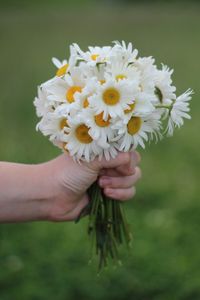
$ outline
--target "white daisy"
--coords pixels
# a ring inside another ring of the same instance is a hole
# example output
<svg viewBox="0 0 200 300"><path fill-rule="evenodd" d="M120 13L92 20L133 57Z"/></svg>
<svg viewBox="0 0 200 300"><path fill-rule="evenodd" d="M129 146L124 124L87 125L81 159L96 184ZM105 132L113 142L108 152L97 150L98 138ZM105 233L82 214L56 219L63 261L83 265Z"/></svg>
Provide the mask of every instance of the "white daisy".
<svg viewBox="0 0 200 300"><path fill-rule="evenodd" d="M97 142L102 148L107 149L109 148L109 145L111 141L114 137L116 133L116 131L111 128L113 121L109 115L107 119L103 119L103 112L99 113L101 114L96 114L94 110L94 109L89 108L84 110L81 114L86 124L90 129L89 128L89 133L93 139L97 141Z"/></svg>
<svg viewBox="0 0 200 300"><path fill-rule="evenodd" d="M58 116L59 117L64 117L68 118L68 116L75 117L80 110L80 106L79 103L76 102L76 106L74 105L73 107L71 106L66 103L64 103L58 106L55 110L55 112Z"/></svg>
<svg viewBox="0 0 200 300"><path fill-rule="evenodd" d="M154 73L155 93L156 97L157 95L157 103L163 105L170 105L172 102L176 97L175 93L176 89L175 86L172 86L172 81L171 76L173 72L173 70L169 70L168 66L162 65L162 70L158 70Z"/></svg>
<svg viewBox="0 0 200 300"><path fill-rule="evenodd" d="M150 140L153 140L155 137L155 141L161 140L163 136L161 132L162 128L161 118L162 116L162 112L161 114L160 110L156 110L149 115L144 117L144 122L146 122L146 123L150 129L146 130L149 134Z"/></svg>
<svg viewBox="0 0 200 300"><path fill-rule="evenodd" d="M80 111L80 110L88 108L90 105L89 98L91 95L91 94L87 89L83 89L81 93L76 93L74 96L75 101L76 105L76 111Z"/></svg>
<svg viewBox="0 0 200 300"><path fill-rule="evenodd" d="M36 129L41 131L42 132L44 136L49 136L50 141L52 142L61 148L62 148L63 144L65 141L66 129L68 125L68 121L66 117L63 116L55 111L56 112L49 113L43 118L41 120L37 125Z"/></svg>
<svg viewBox="0 0 200 300"><path fill-rule="evenodd" d="M41 117L45 115L50 112L53 112L54 110L54 104L53 102L48 100L47 96L48 96L47 92L44 88L38 87L38 94L33 103L36 108L36 113L38 117Z"/></svg>
<svg viewBox="0 0 200 300"><path fill-rule="evenodd" d="M61 78L57 77L57 79L53 81L53 83L46 88L48 92L48 98L50 101L54 101L58 105L65 103L66 103L72 108L77 109L77 105L75 97L77 93L81 93L85 83L78 75L78 74L75 70L73 73L73 78L72 76L68 74L63 78Z"/></svg>
<svg viewBox="0 0 200 300"><path fill-rule="evenodd" d="M103 63L107 61L110 55L111 49L112 49L110 46L98 47L97 46L93 47L88 46L89 51L83 52L77 44L73 44L73 46L79 55L78 58L81 62L83 60L89 64L89 65L94 66L99 63Z"/></svg>
<svg viewBox="0 0 200 300"><path fill-rule="evenodd" d="M94 140L89 133L90 128L86 125L84 119L83 121L82 117L77 116L77 118L69 118L68 121L68 126L66 129L67 134L65 139L66 143L65 147L74 158L79 161L80 160L85 160L88 162L92 160L97 156L99 156L102 151L102 148L98 145L97 141Z"/></svg>
<svg viewBox="0 0 200 300"><path fill-rule="evenodd" d="M131 115L134 113L135 116L144 116L151 113L155 110L155 108L153 104L154 100L154 96L151 95L153 94L148 94L144 92L139 92L135 95L135 99L133 104L130 104L128 109L124 110L124 113L130 116Z"/></svg>
<svg viewBox="0 0 200 300"><path fill-rule="evenodd" d="M189 89L190 90L188 90L177 98L174 102L171 109L169 114L169 118L167 128L167 132L170 137L173 133L175 127L179 127L183 125L184 123L184 118L189 119L191 119L191 116L187 113L190 111L189 104L190 99L191 101L191 96L193 93L193 91Z"/></svg>
<svg viewBox="0 0 200 300"><path fill-rule="evenodd" d="M145 142L161 138L161 121L168 120L167 129L168 135L172 135L175 127L180 127L183 123L185 118L189 119L189 101L193 92L189 90L177 98L175 94L176 89L172 84L171 78L173 71L163 64L160 71L155 64L155 60L151 57L137 58L138 52L131 43L127 44L123 41L121 43L116 41L113 47L90 47L84 53L77 44L70 45L70 59L61 61L55 58L51 59L58 69L56 75L51 79L43 83L38 89L38 95L34 101L37 115L42 118L36 127L57 146L69 152L71 156L78 161L82 160L91 161L97 156L100 160L103 156L108 160L115 157L119 151L128 151L138 146L145 147Z"/></svg>
<svg viewBox="0 0 200 300"><path fill-rule="evenodd" d="M92 106L95 110L97 114L103 113L103 117L106 121L109 115L112 119L117 116L124 116L124 110L129 108L129 105L134 103L135 96L138 91L138 87L136 83L125 80L115 81L117 80L109 79L106 83L102 85L98 83L96 85L96 92L93 96L89 97L90 102Z"/></svg>
<svg viewBox="0 0 200 300"><path fill-rule="evenodd" d="M67 73L69 65L68 66L67 60L65 60L61 61L54 57L52 59L53 64L58 68L56 69L58 69L56 73L56 76L60 77L61 76L65 75Z"/></svg>
<svg viewBox="0 0 200 300"><path fill-rule="evenodd" d="M58 77L54 77L44 82L40 85L42 87L40 88L45 88L46 89L50 86L55 82L56 82L57 78Z"/></svg>
<svg viewBox="0 0 200 300"><path fill-rule="evenodd" d="M149 139L148 134L150 134L150 138L151 140L153 135L154 135L158 136L161 128L161 123L158 115L154 113L150 115L145 117L140 117L133 115L129 118L125 118L124 120L121 120L114 125L113 126L114 129L118 129L118 147L120 151L122 151L126 152L133 148L136 149L139 145L143 148L145 148L144 140L146 143Z"/></svg>
<svg viewBox="0 0 200 300"><path fill-rule="evenodd" d="M123 40L121 43L118 41L114 41L114 47L112 49L111 56L115 56L116 57L121 61L121 60L126 62L128 63L132 63L136 61L136 58L138 54L138 50L137 49L133 49L133 47L132 43L128 43L127 47L126 44Z"/></svg>
<svg viewBox="0 0 200 300"><path fill-rule="evenodd" d="M152 57L142 57L144 58L139 58L135 61L134 65L140 73L140 85L141 91L145 92L149 94L152 94L154 97L155 103L157 99L154 93L155 89L154 75L157 70L156 66L154 65L155 61Z"/></svg>
<svg viewBox="0 0 200 300"><path fill-rule="evenodd" d="M75 66L77 58L76 56L76 52L75 52L73 47L70 46L70 57L68 61L66 59L62 61L54 57L52 59L53 64L57 67L56 77L61 77L65 75L68 72Z"/></svg>
<svg viewBox="0 0 200 300"><path fill-rule="evenodd" d="M119 80L127 79L135 81L137 81L139 85L140 79L140 73L137 69L137 68L132 65L128 64L127 62L121 61L116 57L112 57L110 61L111 63L106 66L105 69L105 76L106 78L110 78L110 77L118 81Z"/></svg>
<svg viewBox="0 0 200 300"><path fill-rule="evenodd" d="M87 83L90 83L91 80L95 79L101 83L101 84L105 83L105 69L106 65L104 64L94 65L96 66L91 67L91 66L87 64L81 63L80 66L80 68L86 79Z"/></svg>

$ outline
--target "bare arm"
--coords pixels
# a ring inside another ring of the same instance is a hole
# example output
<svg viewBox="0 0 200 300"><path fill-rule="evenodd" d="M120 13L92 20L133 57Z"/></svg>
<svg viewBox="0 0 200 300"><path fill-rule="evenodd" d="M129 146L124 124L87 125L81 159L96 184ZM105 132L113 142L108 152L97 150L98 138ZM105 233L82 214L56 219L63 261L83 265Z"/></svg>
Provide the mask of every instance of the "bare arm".
<svg viewBox="0 0 200 300"><path fill-rule="evenodd" d="M55 198L55 191L49 181L51 174L48 174L46 165L30 165L20 164L5 162L0 162L0 222L24 221L39 220L45 219L46 209L47 200Z"/></svg>
<svg viewBox="0 0 200 300"><path fill-rule="evenodd" d="M29 165L4 162L0 162L0 222L17 222L42 220L61 221L67 220L68 221L75 219L83 208L89 201L87 193L88 187L99 177L99 182L104 191L107 195L117 199L127 200L133 196L135 192L135 188L133 186L140 177L140 169L136 166L139 161L139 157L137 153L125 154L120 153L117 158L110 161L97 161L80 165L74 162L70 156L66 154L61 155L53 160L46 163L35 165Z"/></svg>

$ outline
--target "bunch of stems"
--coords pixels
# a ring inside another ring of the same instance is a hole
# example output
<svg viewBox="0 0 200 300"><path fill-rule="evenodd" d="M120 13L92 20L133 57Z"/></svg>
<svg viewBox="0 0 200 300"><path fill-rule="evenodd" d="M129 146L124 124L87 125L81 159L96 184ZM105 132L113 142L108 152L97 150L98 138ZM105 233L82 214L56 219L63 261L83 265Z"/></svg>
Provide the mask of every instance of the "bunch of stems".
<svg viewBox="0 0 200 300"><path fill-rule="evenodd" d="M132 236L127 222L125 216L122 203L106 196L105 195L102 190L99 186L97 182L96 182L89 188L88 193L91 200L89 204L90 205L89 212L89 216L88 233L92 238L92 251L94 251L94 246L99 259L99 272L108 265L108 261L109 259L113 260L116 265L120 263L118 247L124 243L129 247L132 239Z"/></svg>

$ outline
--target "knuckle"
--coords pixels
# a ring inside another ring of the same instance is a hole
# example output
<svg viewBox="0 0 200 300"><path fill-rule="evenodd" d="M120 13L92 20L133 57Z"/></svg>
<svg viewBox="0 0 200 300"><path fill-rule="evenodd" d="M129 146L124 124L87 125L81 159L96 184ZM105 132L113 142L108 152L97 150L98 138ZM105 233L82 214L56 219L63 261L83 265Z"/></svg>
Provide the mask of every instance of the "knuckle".
<svg viewBox="0 0 200 300"><path fill-rule="evenodd" d="M128 167L127 165L125 169L124 167L125 174L128 176L134 175L136 171L136 168L132 165L130 164Z"/></svg>
<svg viewBox="0 0 200 300"><path fill-rule="evenodd" d="M130 176L135 174L135 168L130 166L127 170L127 175Z"/></svg>

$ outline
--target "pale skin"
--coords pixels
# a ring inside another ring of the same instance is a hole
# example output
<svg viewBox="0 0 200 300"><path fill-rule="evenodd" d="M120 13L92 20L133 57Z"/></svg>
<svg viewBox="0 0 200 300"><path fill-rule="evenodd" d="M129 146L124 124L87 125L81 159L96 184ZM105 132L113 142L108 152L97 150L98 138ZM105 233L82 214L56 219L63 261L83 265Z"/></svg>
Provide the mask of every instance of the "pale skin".
<svg viewBox="0 0 200 300"><path fill-rule="evenodd" d="M135 194L135 184L141 176L141 171L138 165L140 157L136 151L127 153L119 153L117 157L108 161L104 159L100 161L96 160L92 162L79 164L75 162L68 154L63 154L52 160L44 163L33 165L12 163L8 162L0 162L0 223L13 222L40 221L71 221L76 219L80 213L90 200L87 194L87 190L92 183L98 179L99 184L103 189L105 194L117 200L125 201L131 199Z"/></svg>

